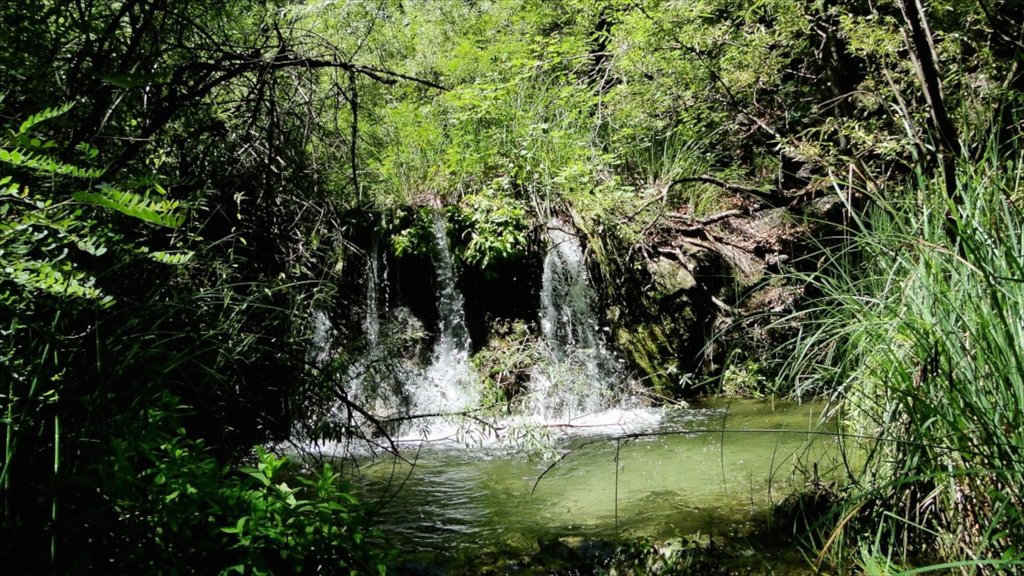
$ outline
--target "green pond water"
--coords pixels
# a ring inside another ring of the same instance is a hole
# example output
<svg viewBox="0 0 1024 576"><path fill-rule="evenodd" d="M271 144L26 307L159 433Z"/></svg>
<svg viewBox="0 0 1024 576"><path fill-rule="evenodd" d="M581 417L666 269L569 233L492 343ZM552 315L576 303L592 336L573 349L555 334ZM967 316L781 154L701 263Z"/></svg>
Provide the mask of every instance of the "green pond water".
<svg viewBox="0 0 1024 576"><path fill-rule="evenodd" d="M377 503L376 521L391 543L407 554L455 554L489 550L536 551L538 543L565 536L608 541L649 538L655 541L698 534L717 536L741 535L749 530L755 517L803 486L816 471L827 480L839 467L835 425L822 422L823 402L788 403L740 399L718 399L684 409L666 411L651 435L618 439L607 436L565 437L555 444L556 455L566 455L551 468L552 460L504 449L422 447L404 452L405 461L392 458L361 462L355 483L363 500Z"/></svg>

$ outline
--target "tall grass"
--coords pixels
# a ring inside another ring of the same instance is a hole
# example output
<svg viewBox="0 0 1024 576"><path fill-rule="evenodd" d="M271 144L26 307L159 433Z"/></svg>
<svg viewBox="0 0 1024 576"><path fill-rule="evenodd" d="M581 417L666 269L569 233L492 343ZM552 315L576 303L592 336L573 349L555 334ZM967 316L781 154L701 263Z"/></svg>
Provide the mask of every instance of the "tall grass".
<svg viewBox="0 0 1024 576"><path fill-rule="evenodd" d="M826 254L824 271L807 279L822 295L818 306L806 313L790 369L800 385L825 384L837 391L853 432L876 438L867 448L865 465L827 542L821 558L855 558L862 572L882 574L921 573L922 568L969 573L1024 572L1024 406L1024 189L1021 185L1024 148L1019 145L1010 154L992 149L981 162L962 161L958 167L963 203L957 206L946 198L941 178L918 177L909 190L884 190L872 198L872 207L853 221L850 242Z"/></svg>

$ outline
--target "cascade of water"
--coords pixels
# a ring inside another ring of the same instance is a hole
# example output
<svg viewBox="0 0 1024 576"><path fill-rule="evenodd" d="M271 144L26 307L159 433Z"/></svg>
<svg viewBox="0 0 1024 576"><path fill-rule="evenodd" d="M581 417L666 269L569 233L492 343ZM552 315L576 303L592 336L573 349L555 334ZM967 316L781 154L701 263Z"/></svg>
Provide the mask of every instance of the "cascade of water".
<svg viewBox="0 0 1024 576"><path fill-rule="evenodd" d="M319 308L313 310L310 322L310 327L311 333L310 346L307 352L306 356L309 363L318 368L323 368L330 359L332 352L332 335L333 327L329 317L325 311Z"/></svg>
<svg viewBox="0 0 1024 576"><path fill-rule="evenodd" d="M341 376L340 381L331 384L338 386L338 392L355 404L373 409L380 399L381 393L380 379L376 373L382 354L379 343L380 327L378 305L378 270L379 248L376 240L368 252L364 269L365 293L365 309L362 323L367 343L367 349L363 354L347 366L343 374L329 374L328 377ZM312 321L313 329L312 347L309 354L317 369L324 369L335 352L330 346L330 339L333 329L329 318L322 310L316 309L313 313ZM345 404L337 404L320 418L341 422L351 422L352 415ZM299 430L295 433L301 438L304 434L304 430Z"/></svg>
<svg viewBox="0 0 1024 576"><path fill-rule="evenodd" d="M440 326L438 344L435 348L435 360L444 360L436 355L440 352L464 354L468 355L471 344L465 320L463 295L457 290L454 262L450 252L444 220L439 214L435 214L433 224L435 243L434 263L437 280L437 304Z"/></svg>
<svg viewBox="0 0 1024 576"><path fill-rule="evenodd" d="M550 246L544 262L541 296L540 321L546 347L552 362L533 371L528 407L534 416L546 420L567 420L608 408L617 374L616 365L601 336L598 322L591 305L593 297L582 248L578 238L559 219L553 219L548 226L547 234Z"/></svg>
<svg viewBox="0 0 1024 576"><path fill-rule="evenodd" d="M368 346L367 357L375 356L378 348L380 329L380 317L378 304L379 298L379 282L378 263L380 259L379 241L374 240L368 253L364 275L366 283L365 306L365 312L362 325L366 335ZM332 339L334 327L327 313L322 308L315 308L312 313L310 321L310 329L312 333L307 358L310 363L320 369L324 368L334 353Z"/></svg>
<svg viewBox="0 0 1024 576"><path fill-rule="evenodd" d="M406 351L399 350L383 336L381 323L392 316L381 314L382 291L388 290L386 274L381 276L379 246L374 244L365 265L365 313L363 325L367 341L366 353L347 367L343 390L349 401L391 423L413 417L391 432L398 441L442 440L469 435L486 442L486 431L467 428L463 419L443 417L476 408L480 403L482 385L469 363L471 344L464 311L464 300L456 285L456 272L442 216L437 213L433 222L435 293L438 320L437 337L425 368L416 366ZM502 424L509 431L536 426L563 429L566 425L592 431L603 429L619 430L651 425L658 417L637 409L635 402L616 398L624 388L619 368L606 346L592 304L594 296L589 281L583 250L577 236L563 223L554 219L548 226L549 249L544 262L539 319L548 360L534 367L522 411ZM381 432L343 405L338 405L333 418L363 425L368 435ZM315 350L326 350L317 343L328 340L332 330L326 315L314 316ZM396 315L386 332L414 319L398 320Z"/></svg>
<svg viewBox="0 0 1024 576"><path fill-rule="evenodd" d="M599 326L590 306L592 296L581 245L575 235L569 233L557 218L549 224L547 235L551 244L544 262L541 297L541 326L543 335L552 352L558 360L564 360L567 354L574 350L596 350L603 348L598 335Z"/></svg>
<svg viewBox="0 0 1024 576"><path fill-rule="evenodd" d="M368 253L364 270L365 288L365 308L362 324L366 340L366 352L348 368L346 389L349 399L376 413L391 413L396 402L395 377L403 371L399 363L388 357L387 347L380 341L380 286L382 282L379 265L381 259L379 243L375 238Z"/></svg>
<svg viewBox="0 0 1024 576"><path fill-rule="evenodd" d="M366 284L365 305L365 311L363 326L371 354L378 344L380 331L379 296L379 284L380 280L379 269L380 250L378 241L374 240L368 253L365 271Z"/></svg>
<svg viewBox="0 0 1024 576"><path fill-rule="evenodd" d="M432 351L430 364L421 376L411 383L408 390L411 413L416 414L434 414L459 412L473 407L479 403L479 392L475 376L469 363L471 343L465 320L463 298L456 286L456 275L443 220L439 214L435 214L433 226L435 243L434 260L436 279L436 298L439 321L438 338ZM451 429L441 424L445 431L451 433ZM430 426L437 426L439 422L430 422ZM437 430L433 430L430 435L437 436Z"/></svg>

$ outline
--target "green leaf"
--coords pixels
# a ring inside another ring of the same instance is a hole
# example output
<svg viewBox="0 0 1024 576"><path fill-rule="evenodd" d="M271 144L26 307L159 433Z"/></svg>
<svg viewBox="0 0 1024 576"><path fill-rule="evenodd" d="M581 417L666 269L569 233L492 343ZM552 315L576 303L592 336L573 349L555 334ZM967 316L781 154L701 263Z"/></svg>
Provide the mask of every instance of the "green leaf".
<svg viewBox="0 0 1024 576"><path fill-rule="evenodd" d="M94 300L102 306L107 306L113 303L113 298L104 294L101 290L93 286L95 279L79 271L73 269L65 264L58 268L49 262L27 259L8 263L5 270L9 279L29 290L38 290L55 296L64 298L68 297Z"/></svg>
<svg viewBox="0 0 1024 576"><path fill-rule="evenodd" d="M146 254L148 257L158 262L169 265L181 265L190 261L194 255L194 252L190 251L158 251Z"/></svg>
<svg viewBox="0 0 1024 576"><path fill-rule="evenodd" d="M240 470L240 471L256 479L264 486L270 486L271 483L269 477L261 470L247 467Z"/></svg>
<svg viewBox="0 0 1024 576"><path fill-rule="evenodd" d="M94 179L103 175L105 171L100 168L85 168L65 163L35 152L15 148L13 149L0 149L0 162L5 162L12 165L38 170L46 173L67 175L81 178Z"/></svg>
<svg viewBox="0 0 1024 576"><path fill-rule="evenodd" d="M25 134L29 130L38 124L60 116L66 113L74 106L74 102L70 102L61 106L53 108L47 108L42 111L31 116L22 123L17 134Z"/></svg>
<svg viewBox="0 0 1024 576"><path fill-rule="evenodd" d="M96 205L115 210L129 216L160 226L175 228L184 223L185 217L179 210L181 202L161 199L150 199L148 195L119 190L107 185L100 185L98 193L79 191L72 196L76 201Z"/></svg>
<svg viewBox="0 0 1024 576"><path fill-rule="evenodd" d="M244 516L239 519L234 527L222 527L221 530L223 532L233 534L242 534L244 530L244 527L249 518L248 516Z"/></svg>

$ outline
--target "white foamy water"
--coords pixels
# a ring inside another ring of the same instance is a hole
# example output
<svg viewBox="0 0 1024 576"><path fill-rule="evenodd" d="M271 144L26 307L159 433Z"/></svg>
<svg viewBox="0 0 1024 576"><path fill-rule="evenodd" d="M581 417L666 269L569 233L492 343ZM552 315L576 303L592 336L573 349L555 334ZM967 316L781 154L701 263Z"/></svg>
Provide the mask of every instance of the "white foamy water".
<svg viewBox="0 0 1024 576"><path fill-rule="evenodd" d="M450 251L444 221L439 213L434 215L433 228L435 244L433 257L436 283L435 291L439 323L438 337L431 354L430 363L422 373L415 376L408 384L407 392L409 400L408 415L426 417L412 419L402 430L399 437L407 440L417 438L428 440L448 438L457 435L460 426L458 414L477 408L480 401L480 384L469 362L471 343L468 329L465 322L464 300L457 288L454 262Z"/></svg>
<svg viewBox="0 0 1024 576"><path fill-rule="evenodd" d="M370 346L366 357L356 362L349 372L348 397L363 404L381 419L400 422L390 433L391 439L371 440L383 446L433 444L468 447L513 446L539 438L550 439L581 435L614 435L657 428L662 411L646 407L630 394L622 373L604 341L593 306L594 296L589 280L583 248L576 233L565 223L555 218L547 225L547 252L544 262L538 319L543 337L540 344L545 360L531 370L528 388L515 415L500 418L479 415L482 386L470 363L471 342L465 320L463 295L457 290L457 277L442 217L436 213L433 224L434 242L435 294L438 316L437 336L426 367L420 369L400 359L387 359L378 344L380 331L378 254L371 255L366 268L366 317L362 323ZM387 366L402 379L389 394L383 394L372 367ZM318 445L319 451L364 451L350 443ZM364 433L372 436L379 432L363 420L360 425ZM338 417L351 415L346 409Z"/></svg>
<svg viewBox="0 0 1024 576"><path fill-rule="evenodd" d="M608 350L601 333L598 319L593 309L594 294L591 287L582 245L575 231L557 217L547 224L548 247L544 263L540 301L540 320L544 349L549 361L535 367L532 372L526 405L529 418L544 422L568 424L575 420L605 412L613 414L624 409L621 389L623 379L614 358Z"/></svg>

